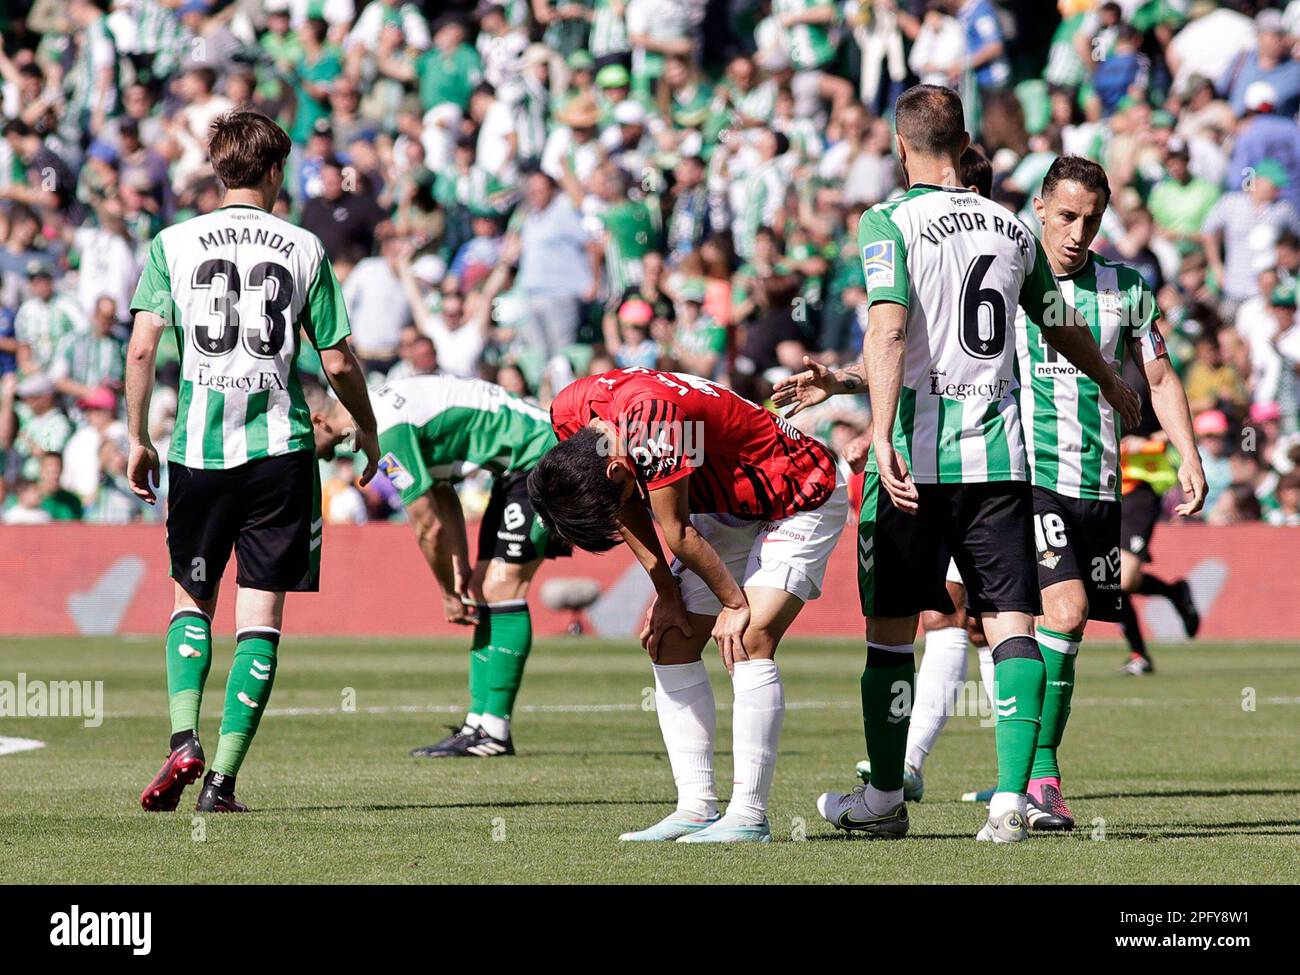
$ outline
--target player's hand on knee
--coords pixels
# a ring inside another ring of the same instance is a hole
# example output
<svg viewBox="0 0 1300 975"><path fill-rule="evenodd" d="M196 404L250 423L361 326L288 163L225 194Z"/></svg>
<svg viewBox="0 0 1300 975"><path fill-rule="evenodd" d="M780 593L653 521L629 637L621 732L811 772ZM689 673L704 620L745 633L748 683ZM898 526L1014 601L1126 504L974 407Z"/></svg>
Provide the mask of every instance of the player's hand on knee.
<svg viewBox="0 0 1300 975"><path fill-rule="evenodd" d="M892 443L886 440L876 440L873 444L880 478L895 507L907 514L915 514L919 507L919 494L905 460L894 449Z"/></svg>
<svg viewBox="0 0 1300 975"><path fill-rule="evenodd" d="M128 458L127 475L133 494L151 505L156 503L156 495L153 486L158 483L160 467L158 455L152 444L140 442L131 445Z"/></svg>
<svg viewBox="0 0 1300 975"><path fill-rule="evenodd" d="M653 663L658 660L660 644L668 631L675 628L688 638L693 634L688 615L679 593L666 596L657 595L647 612L639 637L642 646L648 653Z"/></svg>
<svg viewBox="0 0 1300 975"><path fill-rule="evenodd" d="M750 621L750 612L747 602L737 607L724 607L716 618L712 633L712 637L717 643L725 666L729 674L734 674L735 662L749 660L742 640Z"/></svg>

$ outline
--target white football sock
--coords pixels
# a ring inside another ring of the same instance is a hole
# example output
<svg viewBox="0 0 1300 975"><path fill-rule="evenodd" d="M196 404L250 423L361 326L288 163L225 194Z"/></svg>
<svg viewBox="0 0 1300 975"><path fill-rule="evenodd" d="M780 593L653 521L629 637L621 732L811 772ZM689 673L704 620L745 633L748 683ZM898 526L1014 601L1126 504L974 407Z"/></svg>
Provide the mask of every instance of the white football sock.
<svg viewBox="0 0 1300 975"><path fill-rule="evenodd" d="M726 818L746 823L757 824L765 821L767 801L773 777L785 707L784 692L779 670L774 660L759 659L736 662L733 681L734 699L733 726L734 784L732 798Z"/></svg>
<svg viewBox="0 0 1300 975"><path fill-rule="evenodd" d="M926 632L925 649L915 680L915 692L907 742L906 763L919 771L948 720L955 710L955 702L965 680L967 665L967 634L963 627L949 627Z"/></svg>
<svg viewBox="0 0 1300 975"><path fill-rule="evenodd" d="M1022 818L1027 817L1027 795L1008 792L995 792L990 801L989 808L989 815L991 819L996 819L1007 812L1014 810L1020 813Z"/></svg>
<svg viewBox="0 0 1300 975"><path fill-rule="evenodd" d="M993 704L995 693L994 661L991 647L984 646L977 649L982 683L986 700L989 706L989 715L993 713Z"/></svg>
<svg viewBox="0 0 1300 975"><path fill-rule="evenodd" d="M482 718L481 714L472 712L467 714L463 725L461 729L462 733L468 733L479 727Z"/></svg>
<svg viewBox="0 0 1300 975"><path fill-rule="evenodd" d="M652 665L656 683L656 712L678 792L677 810L706 818L717 813L717 796L713 765L713 740L716 730L716 704L706 668L701 660L689 664L671 665Z"/></svg>
<svg viewBox="0 0 1300 975"><path fill-rule="evenodd" d="M888 813L904 800L903 789L883 791L869 784L864 791L864 800L868 811L873 815L880 816Z"/></svg>
<svg viewBox="0 0 1300 975"><path fill-rule="evenodd" d="M488 735L498 740L504 741L509 737L510 727L510 719L484 713L480 717L479 727Z"/></svg>

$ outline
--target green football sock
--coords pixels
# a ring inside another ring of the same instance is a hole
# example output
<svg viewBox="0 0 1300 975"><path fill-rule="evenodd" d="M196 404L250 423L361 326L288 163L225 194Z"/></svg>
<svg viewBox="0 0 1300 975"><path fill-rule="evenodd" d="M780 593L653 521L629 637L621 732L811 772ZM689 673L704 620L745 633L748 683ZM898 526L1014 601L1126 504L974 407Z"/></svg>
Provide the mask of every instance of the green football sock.
<svg viewBox="0 0 1300 975"><path fill-rule="evenodd" d="M866 665L861 680L861 697L864 729L871 768L870 784L878 790L888 792L902 789L905 757L915 679L915 661L913 645L909 644L894 646L869 644Z"/></svg>
<svg viewBox="0 0 1300 975"><path fill-rule="evenodd" d="M198 610L182 610L173 615L166 637L166 666L170 717L172 734L192 730L197 732L203 691L211 664L211 622L205 614Z"/></svg>
<svg viewBox="0 0 1300 975"><path fill-rule="evenodd" d="M509 719L521 684L527 658L531 649L532 637L531 616L526 602L519 600L491 604L489 617L490 627L487 651L486 688L482 713L488 715Z"/></svg>
<svg viewBox="0 0 1300 975"><path fill-rule="evenodd" d="M483 602L476 605L478 620L475 626L469 658L469 674L468 678L470 698L469 714L481 715L485 706L487 690L488 651L490 628L490 607Z"/></svg>
<svg viewBox="0 0 1300 975"><path fill-rule="evenodd" d="M237 644L226 689L225 705L216 754L211 766L213 771L230 776L237 774L250 746L272 691L277 663L278 631L268 628L251 628L237 633Z"/></svg>
<svg viewBox="0 0 1300 975"><path fill-rule="evenodd" d="M1043 701L1041 725L1030 778L1061 778L1057 754L1071 709L1070 704L1075 684L1075 664L1081 638L1040 627L1037 630L1037 640L1045 665L1046 681Z"/></svg>
<svg viewBox="0 0 1300 975"><path fill-rule="evenodd" d="M1006 638L993 649L995 682L995 710L997 715L995 733L998 767L997 792L1026 793L1041 725L1045 679L1045 667L1037 644L1031 636L1024 635Z"/></svg>

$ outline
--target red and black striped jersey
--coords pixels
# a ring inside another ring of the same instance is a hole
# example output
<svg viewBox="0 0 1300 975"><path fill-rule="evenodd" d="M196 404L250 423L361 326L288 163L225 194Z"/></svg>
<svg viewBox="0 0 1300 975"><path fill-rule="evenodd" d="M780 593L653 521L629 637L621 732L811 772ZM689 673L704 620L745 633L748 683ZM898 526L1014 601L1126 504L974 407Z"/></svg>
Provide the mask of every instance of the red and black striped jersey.
<svg viewBox="0 0 1300 975"><path fill-rule="evenodd" d="M596 417L615 427L621 444L649 491L689 477L689 504L693 513L728 514L749 519L780 520L800 511L818 508L833 492L837 479L836 462L826 446L794 429L784 419L736 394L726 387L691 375L630 367L580 379L563 389L551 406L552 424L560 440L569 438Z"/></svg>

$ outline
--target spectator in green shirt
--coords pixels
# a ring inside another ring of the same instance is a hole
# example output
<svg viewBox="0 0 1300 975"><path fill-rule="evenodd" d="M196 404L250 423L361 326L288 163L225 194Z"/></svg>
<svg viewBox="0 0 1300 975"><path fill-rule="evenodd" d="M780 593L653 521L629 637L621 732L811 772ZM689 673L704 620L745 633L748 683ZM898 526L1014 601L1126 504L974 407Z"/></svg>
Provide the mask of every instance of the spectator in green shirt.
<svg viewBox="0 0 1300 975"><path fill-rule="evenodd" d="M1195 238L1200 234L1202 222L1220 196L1220 190L1208 181L1192 175L1189 168L1189 152L1186 142L1177 135L1168 140L1165 156L1166 177L1154 186L1149 197L1148 207L1161 231L1176 240Z"/></svg>
<svg viewBox="0 0 1300 975"><path fill-rule="evenodd" d="M299 33L303 51L292 67L291 84L296 103L290 135L295 144L302 145L310 138L317 120L329 116L330 83L342 73L342 55L335 46L326 43L328 26L324 20L313 18L306 21Z"/></svg>
<svg viewBox="0 0 1300 975"><path fill-rule="evenodd" d="M417 68L421 106L426 110L443 103L453 103L463 111L469 108L471 94L482 79L481 59L475 48L466 42L465 28L459 20L449 16L441 21L434 32L432 48L420 58Z"/></svg>
<svg viewBox="0 0 1300 975"><path fill-rule="evenodd" d="M52 521L75 521L83 518L83 507L81 501L75 494L62 488L60 483L63 470L63 461L60 453L48 453L41 458L37 483L41 494L40 508L49 513Z"/></svg>

